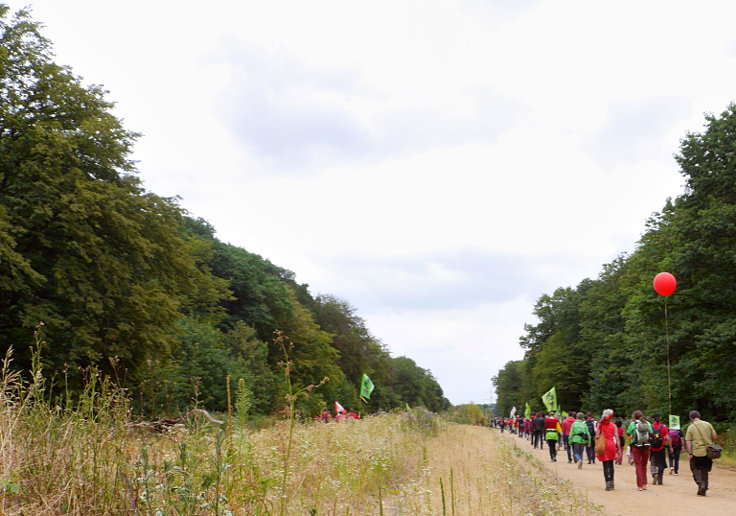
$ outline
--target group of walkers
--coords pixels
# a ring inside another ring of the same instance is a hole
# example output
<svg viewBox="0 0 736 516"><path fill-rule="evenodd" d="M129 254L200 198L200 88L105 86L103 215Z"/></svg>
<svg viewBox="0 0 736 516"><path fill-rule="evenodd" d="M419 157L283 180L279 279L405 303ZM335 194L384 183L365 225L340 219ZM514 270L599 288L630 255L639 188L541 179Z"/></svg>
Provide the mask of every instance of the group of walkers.
<svg viewBox="0 0 736 516"><path fill-rule="evenodd" d="M648 486L647 464L650 470L653 485L664 485L664 475L668 468L671 475L679 475L679 460L684 447L688 455L690 468L698 488L697 495L705 496L708 489L712 460L706 453L708 445L717 439L717 435L711 424L702 420L699 412L694 410L689 413L690 424L685 435L678 429L667 429L659 414L653 414L650 422L639 409L634 411L629 420L625 422L621 417L614 418L613 410L606 408L597 422L591 413L572 413L560 421L552 410L546 416L541 412L529 417L496 418L491 422L503 432L507 429L530 441L534 448L543 448L546 440L551 462L557 462L558 451L565 450L568 462L577 464L578 469L582 469L586 458L588 464L595 464L596 460L602 463L606 490L614 490L615 464L622 465L625 449L629 464L634 464L638 491L646 491Z"/></svg>

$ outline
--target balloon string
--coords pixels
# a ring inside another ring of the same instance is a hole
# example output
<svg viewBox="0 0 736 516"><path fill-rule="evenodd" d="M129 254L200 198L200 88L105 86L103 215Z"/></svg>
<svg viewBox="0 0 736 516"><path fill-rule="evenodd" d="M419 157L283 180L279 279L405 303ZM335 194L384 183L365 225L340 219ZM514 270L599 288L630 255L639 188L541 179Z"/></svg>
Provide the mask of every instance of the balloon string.
<svg viewBox="0 0 736 516"><path fill-rule="evenodd" d="M669 414L672 415L672 405L671 398L672 400L671 387L671 377L670 354L670 346L669 342L668 321L667 296L664 299L665 331L666 343L667 365L668 385L668 392Z"/></svg>

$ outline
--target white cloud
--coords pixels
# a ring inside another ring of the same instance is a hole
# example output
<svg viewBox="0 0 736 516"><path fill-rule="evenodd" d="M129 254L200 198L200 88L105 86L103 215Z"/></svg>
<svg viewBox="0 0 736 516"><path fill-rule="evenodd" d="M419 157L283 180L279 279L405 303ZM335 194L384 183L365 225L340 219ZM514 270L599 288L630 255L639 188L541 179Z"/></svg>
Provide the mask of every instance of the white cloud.
<svg viewBox="0 0 736 516"><path fill-rule="evenodd" d="M648 216L681 190L682 179L672 158L684 133L702 128L702 112L721 112L734 98L736 72L732 21L736 12L735 2L625 1L612 5L578 1L563 4L554 1L496 2L435 0L420 2L241 2L217 0L207 3L133 0L118 4L87 0L35 0L35 17L48 25L44 33L55 43L58 59L90 82L105 84L128 128L145 134L135 150L145 184L159 195L182 195L182 206L213 223L220 237L292 270L317 293L329 293L350 300L365 316L369 329L396 354L405 354L432 370L454 403L487 399L489 380L506 361L522 357L517 342L538 295L597 275L604 263L633 248Z"/></svg>

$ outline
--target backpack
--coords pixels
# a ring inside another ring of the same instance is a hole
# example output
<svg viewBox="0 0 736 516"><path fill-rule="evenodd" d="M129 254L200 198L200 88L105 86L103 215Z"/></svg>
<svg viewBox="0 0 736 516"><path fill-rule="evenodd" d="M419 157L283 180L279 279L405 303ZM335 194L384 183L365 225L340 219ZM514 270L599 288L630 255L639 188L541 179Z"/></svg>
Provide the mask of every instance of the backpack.
<svg viewBox="0 0 736 516"><path fill-rule="evenodd" d="M645 421L637 420L635 424L635 427L632 441L635 446L640 447L646 447L650 446L649 431L649 426Z"/></svg>
<svg viewBox="0 0 736 516"><path fill-rule="evenodd" d="M671 442L673 447L680 445L681 441L680 435L680 431L678 430L670 430L669 434Z"/></svg>
<svg viewBox="0 0 736 516"><path fill-rule="evenodd" d="M662 446L663 442L661 434L662 427L661 425L657 428L653 428L653 432L651 435L651 446L656 449Z"/></svg>
<svg viewBox="0 0 736 516"><path fill-rule="evenodd" d="M588 428L588 431L591 437L595 436L595 429L594 420L589 418L589 419L584 420Z"/></svg>

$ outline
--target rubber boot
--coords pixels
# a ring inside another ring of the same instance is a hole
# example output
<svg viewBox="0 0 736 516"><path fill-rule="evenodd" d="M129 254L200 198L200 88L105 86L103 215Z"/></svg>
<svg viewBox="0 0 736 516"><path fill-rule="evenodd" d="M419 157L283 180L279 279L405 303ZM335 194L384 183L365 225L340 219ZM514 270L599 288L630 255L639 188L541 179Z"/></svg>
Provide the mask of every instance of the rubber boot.
<svg viewBox="0 0 736 516"><path fill-rule="evenodd" d="M661 486L662 484L663 486L663 478L664 470L659 470L658 474L657 475L657 484Z"/></svg>

